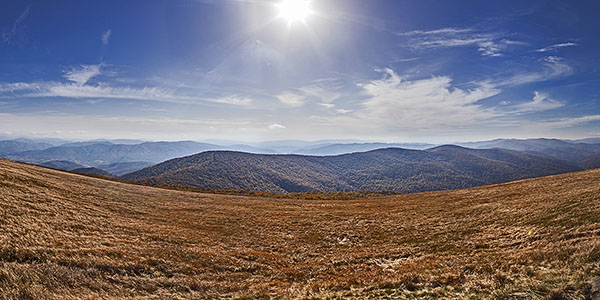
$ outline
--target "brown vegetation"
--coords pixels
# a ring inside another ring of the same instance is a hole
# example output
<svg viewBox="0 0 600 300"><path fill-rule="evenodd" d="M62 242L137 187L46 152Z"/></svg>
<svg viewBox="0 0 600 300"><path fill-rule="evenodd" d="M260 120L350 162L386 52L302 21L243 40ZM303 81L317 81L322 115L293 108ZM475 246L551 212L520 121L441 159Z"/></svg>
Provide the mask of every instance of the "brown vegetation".
<svg viewBox="0 0 600 300"><path fill-rule="evenodd" d="M590 278L600 275L600 169L462 190L382 197L370 200L332 201L291 200L194 193L132 185L0 160L0 299L128 298L187 299L224 298L371 298L384 299L405 298L582 299L591 295Z"/></svg>

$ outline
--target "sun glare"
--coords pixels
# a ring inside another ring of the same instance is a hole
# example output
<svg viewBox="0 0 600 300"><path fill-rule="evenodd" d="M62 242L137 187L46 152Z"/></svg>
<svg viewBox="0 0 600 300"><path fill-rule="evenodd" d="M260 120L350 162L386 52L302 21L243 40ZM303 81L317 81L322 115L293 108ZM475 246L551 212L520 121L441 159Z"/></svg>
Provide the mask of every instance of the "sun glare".
<svg viewBox="0 0 600 300"><path fill-rule="evenodd" d="M298 21L303 22L305 21L307 17L311 14L310 5L310 1L306 0L283 0L278 6L280 11L279 17L288 21L290 24Z"/></svg>

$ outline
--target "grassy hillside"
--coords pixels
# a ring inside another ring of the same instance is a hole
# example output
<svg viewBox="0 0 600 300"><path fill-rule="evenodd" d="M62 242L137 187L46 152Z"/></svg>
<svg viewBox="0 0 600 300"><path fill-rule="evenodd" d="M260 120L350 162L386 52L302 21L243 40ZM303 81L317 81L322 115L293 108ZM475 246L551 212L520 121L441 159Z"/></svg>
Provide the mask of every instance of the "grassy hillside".
<svg viewBox="0 0 600 300"><path fill-rule="evenodd" d="M180 185L204 189L250 190L254 191L278 193L289 192L328 192L378 190L385 190L401 192L416 192L449 189L456 189L579 170L579 167L563 161L535 156L517 152L498 149L475 150L454 146L443 146L427 150L410 150L398 148L383 149L367 152L324 157L293 155L264 155L222 151L206 152L172 160L123 176L126 180L137 180L154 185Z"/></svg>
<svg viewBox="0 0 600 300"><path fill-rule="evenodd" d="M514 299L583 299L589 295L591 277L600 275L600 169L463 190L405 195L369 200L341 201L314 201L280 200L180 192L113 182L44 168L0 160L0 299L65 299L100 298L195 299L241 297L266 299L270 296L282 298L387 299L399 298Z"/></svg>

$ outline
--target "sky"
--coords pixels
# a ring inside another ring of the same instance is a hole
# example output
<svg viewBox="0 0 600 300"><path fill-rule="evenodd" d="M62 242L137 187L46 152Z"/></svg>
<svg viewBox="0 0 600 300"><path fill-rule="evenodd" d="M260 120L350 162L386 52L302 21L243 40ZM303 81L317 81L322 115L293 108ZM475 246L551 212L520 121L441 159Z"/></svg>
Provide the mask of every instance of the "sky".
<svg viewBox="0 0 600 300"><path fill-rule="evenodd" d="M534 1L270 0L94 0L33 1L4 1L0 10L0 136L78 139L117 138L156 140L196 140L219 139L240 141L346 139L394 142L429 142L436 143L504 138L586 138L600 135L600 1ZM306 9L305 14L293 17L285 13L290 4L299 5L291 13Z"/></svg>

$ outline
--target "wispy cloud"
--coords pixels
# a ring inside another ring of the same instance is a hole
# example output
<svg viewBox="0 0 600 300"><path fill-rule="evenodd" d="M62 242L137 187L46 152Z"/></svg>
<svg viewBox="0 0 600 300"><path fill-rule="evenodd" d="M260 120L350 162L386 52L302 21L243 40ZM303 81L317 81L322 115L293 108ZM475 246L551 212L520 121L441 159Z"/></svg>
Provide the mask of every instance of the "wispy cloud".
<svg viewBox="0 0 600 300"><path fill-rule="evenodd" d="M472 32L473 30L474 29L464 28L441 28L443 29L429 30L416 30L407 32L399 33L398 34L398 35L405 36L428 35L451 34L459 34L463 33Z"/></svg>
<svg viewBox="0 0 600 300"><path fill-rule="evenodd" d="M569 42L564 42L566 43L561 43L552 45L547 47L541 48L536 50L536 52L545 52L554 51L560 48L567 47L578 46L578 44L577 43Z"/></svg>
<svg viewBox="0 0 600 300"><path fill-rule="evenodd" d="M112 33L112 31L113 30L109 29L107 31L102 34L101 39L103 47L105 47L109 44Z"/></svg>
<svg viewBox="0 0 600 300"><path fill-rule="evenodd" d="M245 97L237 96L228 96L230 97L218 98L213 100L213 102L227 104L234 105L247 106L252 104L253 100L249 98Z"/></svg>
<svg viewBox="0 0 600 300"><path fill-rule="evenodd" d="M559 78L565 76L571 75L574 71L572 67L561 58L554 56L549 56L540 60L541 65L541 69L537 70L529 70L517 73L513 76L503 79L494 81L494 84L498 86L513 85L521 85L535 82L539 82Z"/></svg>
<svg viewBox="0 0 600 300"><path fill-rule="evenodd" d="M285 129L286 127L282 125L278 124L272 124L268 126L269 129L274 130L281 129Z"/></svg>
<svg viewBox="0 0 600 300"><path fill-rule="evenodd" d="M331 108L335 107L334 102L341 97L340 89L343 89L344 85L338 78L325 78L323 79L317 80L309 84L296 89L289 90L282 93L277 96L278 100L286 105L298 107L303 105L310 101L315 102L326 108Z"/></svg>
<svg viewBox="0 0 600 300"><path fill-rule="evenodd" d="M407 39L406 45L413 48L421 49L426 48L431 49L435 48L456 47L464 47L468 46L477 47L477 50L484 56L502 56L505 49L513 45L521 45L525 43L519 41L509 40L496 33L489 33L479 32L470 28L444 28L428 31L418 30L400 33L397 35Z"/></svg>
<svg viewBox="0 0 600 300"><path fill-rule="evenodd" d="M336 109L336 112L340 114L345 114L353 112L353 110L343 109Z"/></svg>
<svg viewBox="0 0 600 300"><path fill-rule="evenodd" d="M600 115L590 115L586 116L578 117L565 118L561 118L561 119L549 122L549 124L550 124L556 127L568 127L575 126L580 124L585 123L596 121L600 121Z"/></svg>
<svg viewBox="0 0 600 300"><path fill-rule="evenodd" d="M71 82L57 82L53 81L35 82L0 83L0 97L21 98L38 98L59 97L81 99L123 99L157 101L177 103L194 104L210 102L230 105L247 106L253 103L252 99L242 96L237 95L222 97L201 97L195 96L192 92L186 93L179 92L177 89L172 89L155 86L134 87L128 86L116 86L103 82L98 82L93 85L89 83L91 79L104 73L102 70L102 65L82 65L66 70L63 77Z"/></svg>
<svg viewBox="0 0 600 300"><path fill-rule="evenodd" d="M364 94L368 97L363 104L365 110L359 113L360 117L374 122L381 123L384 127L395 130L399 128L436 128L448 126L462 126L473 125L480 121L496 117L497 113L478 104L479 101L497 94L501 91L483 84L472 89L466 90L451 87L452 80L450 77L442 76L418 80L409 80L398 75L391 69L378 70L386 75L382 78L358 85L364 89Z"/></svg>
<svg viewBox="0 0 600 300"><path fill-rule="evenodd" d="M16 36L17 36L19 27L21 24L25 19L29 13L31 7L28 5L25 9L18 17L9 29L2 32L1 37L3 42L6 43L11 44Z"/></svg>
<svg viewBox="0 0 600 300"><path fill-rule="evenodd" d="M284 104L294 107L298 107L304 105L305 103L305 96L296 93L288 92L284 92L284 93L277 95L277 99Z"/></svg>
<svg viewBox="0 0 600 300"><path fill-rule="evenodd" d="M82 65L72 68L71 70L67 71L63 77L70 81L75 82L77 85L82 86L88 82L92 78L98 75L100 75L101 71L101 65Z"/></svg>
<svg viewBox="0 0 600 300"><path fill-rule="evenodd" d="M536 91L535 92L532 101L526 102L520 104L514 105L510 107L514 112L521 113L526 113L539 111L543 111L558 108L564 106L564 104L558 101L549 98L546 94Z"/></svg>

